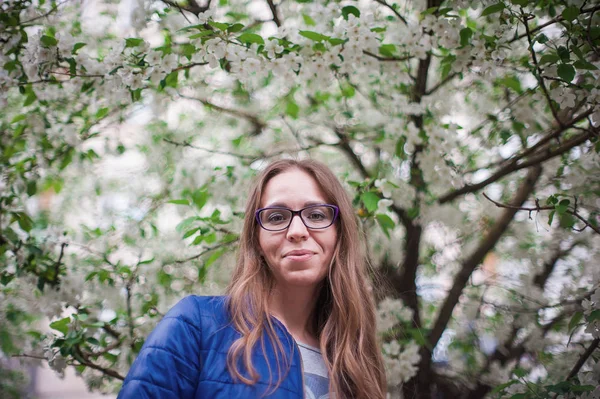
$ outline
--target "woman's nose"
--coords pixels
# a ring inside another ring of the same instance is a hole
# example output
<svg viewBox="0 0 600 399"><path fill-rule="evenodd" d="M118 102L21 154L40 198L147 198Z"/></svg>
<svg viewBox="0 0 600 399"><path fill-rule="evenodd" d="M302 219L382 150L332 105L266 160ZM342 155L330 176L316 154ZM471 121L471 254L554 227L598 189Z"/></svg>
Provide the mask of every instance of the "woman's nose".
<svg viewBox="0 0 600 399"><path fill-rule="evenodd" d="M288 239L293 240L306 239L308 236L308 231L300 216L298 215L294 215L290 224L287 231L286 235Z"/></svg>

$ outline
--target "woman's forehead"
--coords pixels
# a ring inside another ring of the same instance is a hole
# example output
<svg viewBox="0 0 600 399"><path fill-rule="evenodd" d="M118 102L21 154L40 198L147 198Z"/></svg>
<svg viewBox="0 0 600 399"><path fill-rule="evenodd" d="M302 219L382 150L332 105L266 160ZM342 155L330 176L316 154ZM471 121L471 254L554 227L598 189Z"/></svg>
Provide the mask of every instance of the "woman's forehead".
<svg viewBox="0 0 600 399"><path fill-rule="evenodd" d="M282 173L271 178L264 188L261 200L261 207L270 206L301 207L318 203L322 203L326 202L322 191L314 178L305 172L300 170L294 169Z"/></svg>

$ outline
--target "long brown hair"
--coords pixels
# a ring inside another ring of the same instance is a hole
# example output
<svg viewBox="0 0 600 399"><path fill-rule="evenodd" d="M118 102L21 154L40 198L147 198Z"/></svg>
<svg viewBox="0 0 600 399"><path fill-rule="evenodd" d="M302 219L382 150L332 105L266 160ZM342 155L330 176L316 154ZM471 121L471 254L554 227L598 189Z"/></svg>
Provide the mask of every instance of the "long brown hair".
<svg viewBox="0 0 600 399"><path fill-rule="evenodd" d="M229 371L234 377L247 384L255 384L259 377L251 361L252 350L265 334L274 344L278 370L289 369L290 362L277 338L268 310L268 297L274 287L274 279L267 265L259 254L258 227L254 214L259 207L263 192L270 179L291 169L298 169L310 175L317 183L328 202L338 206L340 211L337 223L338 237L328 275L323 283L313 315L313 321L330 379L330 391L342 398L384 399L386 390L385 372L376 332L375 305L369 287L366 262L360 241L358 225L352 204L346 192L338 180L328 167L314 160L286 160L276 161L267 166L258 177L250 193L245 212L244 225L241 233L237 265L227 291L232 324L242 334L229 349L227 363ZM251 378L244 377L237 366L240 357Z"/></svg>

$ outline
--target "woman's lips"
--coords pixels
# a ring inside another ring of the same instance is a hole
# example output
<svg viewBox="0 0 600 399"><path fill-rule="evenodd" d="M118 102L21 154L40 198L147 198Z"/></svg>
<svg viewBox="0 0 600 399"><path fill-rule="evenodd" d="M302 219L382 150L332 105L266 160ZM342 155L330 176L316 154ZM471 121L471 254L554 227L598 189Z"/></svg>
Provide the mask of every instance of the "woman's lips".
<svg viewBox="0 0 600 399"><path fill-rule="evenodd" d="M305 250L295 250L289 252L284 255L284 258L295 261L305 261L311 258L315 255L314 252Z"/></svg>

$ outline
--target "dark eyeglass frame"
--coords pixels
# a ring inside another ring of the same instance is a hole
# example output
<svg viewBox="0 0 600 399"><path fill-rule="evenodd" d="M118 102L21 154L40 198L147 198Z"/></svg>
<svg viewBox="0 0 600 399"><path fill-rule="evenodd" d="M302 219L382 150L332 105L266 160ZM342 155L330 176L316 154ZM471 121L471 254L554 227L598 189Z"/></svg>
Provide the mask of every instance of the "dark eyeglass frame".
<svg viewBox="0 0 600 399"><path fill-rule="evenodd" d="M255 211L255 218L260 227L268 231L281 231L286 230L290 226L293 219L297 214L300 219L307 229L314 230L320 230L328 228L335 223L339 214L339 209L336 205L326 204L314 204L305 207L299 210L294 210L284 207L278 206L261 208ZM322 227L309 227L304 220L301 213L307 209L314 208L316 207L327 207L333 209L334 213L331 223L329 225ZM283 210L290 211L292 215L289 221L288 225L282 228L274 229L270 229L265 227L262 223L260 217L261 212L267 210L271 210L273 209L278 209Z"/></svg>

